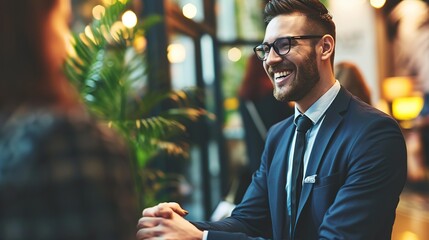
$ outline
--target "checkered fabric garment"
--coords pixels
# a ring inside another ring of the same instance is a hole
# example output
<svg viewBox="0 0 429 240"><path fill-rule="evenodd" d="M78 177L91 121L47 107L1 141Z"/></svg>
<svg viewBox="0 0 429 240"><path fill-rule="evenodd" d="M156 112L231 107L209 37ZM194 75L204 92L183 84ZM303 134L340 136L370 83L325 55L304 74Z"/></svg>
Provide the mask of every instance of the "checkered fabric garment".
<svg viewBox="0 0 429 240"><path fill-rule="evenodd" d="M0 126L0 240L7 240L54 240L65 239L110 240L135 239L136 228L139 212L136 202L128 152L126 147L116 134L87 117L75 117L47 112L21 116Z"/></svg>

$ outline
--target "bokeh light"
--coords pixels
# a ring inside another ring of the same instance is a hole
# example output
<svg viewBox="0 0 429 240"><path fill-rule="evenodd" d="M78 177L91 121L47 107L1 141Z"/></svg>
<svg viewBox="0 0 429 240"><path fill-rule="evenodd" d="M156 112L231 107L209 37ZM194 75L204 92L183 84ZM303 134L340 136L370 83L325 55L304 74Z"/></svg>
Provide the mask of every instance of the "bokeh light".
<svg viewBox="0 0 429 240"><path fill-rule="evenodd" d="M170 63L179 63L183 62L186 58L186 51L185 47L181 44L173 43L174 44L170 44L167 49L167 56Z"/></svg>
<svg viewBox="0 0 429 240"><path fill-rule="evenodd" d="M125 27L126 26L128 28L132 28L136 26L137 22L137 17L135 13L133 11L129 10L122 15L122 21Z"/></svg>
<svg viewBox="0 0 429 240"><path fill-rule="evenodd" d="M197 14L197 9L195 5L190 3L189 3L185 5L184 5L182 9L182 12L184 16L190 19L193 19Z"/></svg>
<svg viewBox="0 0 429 240"><path fill-rule="evenodd" d="M97 20L99 20L104 16L105 12L105 7L102 6L102 5L98 5L96 6L92 9L92 13L93 17Z"/></svg>
<svg viewBox="0 0 429 240"><path fill-rule="evenodd" d="M383 7L385 5L386 1L387 0L370 0L370 2L371 6L378 9Z"/></svg>
<svg viewBox="0 0 429 240"><path fill-rule="evenodd" d="M235 47L231 48L228 52L228 59L233 62L236 62L240 60L242 56L242 53L240 49L238 48Z"/></svg>

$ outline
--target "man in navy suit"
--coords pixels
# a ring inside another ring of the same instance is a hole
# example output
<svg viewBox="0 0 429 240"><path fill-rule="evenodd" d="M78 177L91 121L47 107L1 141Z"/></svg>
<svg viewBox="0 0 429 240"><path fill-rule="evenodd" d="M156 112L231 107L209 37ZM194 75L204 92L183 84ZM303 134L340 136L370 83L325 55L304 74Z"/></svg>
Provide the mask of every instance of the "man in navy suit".
<svg viewBox="0 0 429 240"><path fill-rule="evenodd" d="M295 115L273 126L269 131L259 170L255 172L253 179L242 201L235 209L230 217L217 222L189 222L183 218L184 212L177 203L164 203L154 207L145 209L139 222L138 239L207 239L211 240L246 239L359 239L371 240L390 239L399 197L406 179L406 150L403 136L399 127L394 119L357 99L341 86L334 76L333 69L335 42L335 26L326 8L317 0L271 0L266 6L265 11L266 19L268 23L263 44L255 46L255 52L260 59L274 86L274 95L279 101L295 101ZM303 176L300 180L302 188L296 211L296 217L292 217L291 176L294 168L293 157L296 131L295 122L300 115L304 115L311 120L311 127L306 134L306 146L303 161Z"/></svg>

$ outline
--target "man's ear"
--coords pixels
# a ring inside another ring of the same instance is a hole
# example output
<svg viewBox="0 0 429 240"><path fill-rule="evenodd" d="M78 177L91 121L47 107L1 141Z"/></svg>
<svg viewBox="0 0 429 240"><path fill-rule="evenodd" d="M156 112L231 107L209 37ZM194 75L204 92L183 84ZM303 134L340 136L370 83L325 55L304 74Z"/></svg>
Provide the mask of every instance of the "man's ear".
<svg viewBox="0 0 429 240"><path fill-rule="evenodd" d="M321 40L322 41L321 44L320 48L321 54L321 59L324 60L330 59L334 51L335 43L335 41L331 35L327 34L323 36Z"/></svg>

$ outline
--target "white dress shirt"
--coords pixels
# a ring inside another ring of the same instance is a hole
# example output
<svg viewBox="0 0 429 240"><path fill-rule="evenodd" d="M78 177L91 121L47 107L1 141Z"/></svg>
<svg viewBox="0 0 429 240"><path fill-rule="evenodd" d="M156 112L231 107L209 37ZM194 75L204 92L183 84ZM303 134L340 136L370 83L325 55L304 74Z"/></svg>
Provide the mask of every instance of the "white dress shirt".
<svg viewBox="0 0 429 240"><path fill-rule="evenodd" d="M312 105L310 107L304 114L312 121L314 125L307 131L306 136L306 146L304 155L303 178L305 180L305 176L310 154L314 144L317 134L324 119L326 110L327 110L337 95L340 89L340 85L337 80L334 85ZM293 167L294 145L295 147L296 130L295 135L291 144L290 148L288 164L287 180L286 185L286 191L288 195L287 199L287 203L288 215L291 211L291 199L290 194L291 190L291 186L290 186ZM294 123L298 116L302 114L295 106L295 110Z"/></svg>

